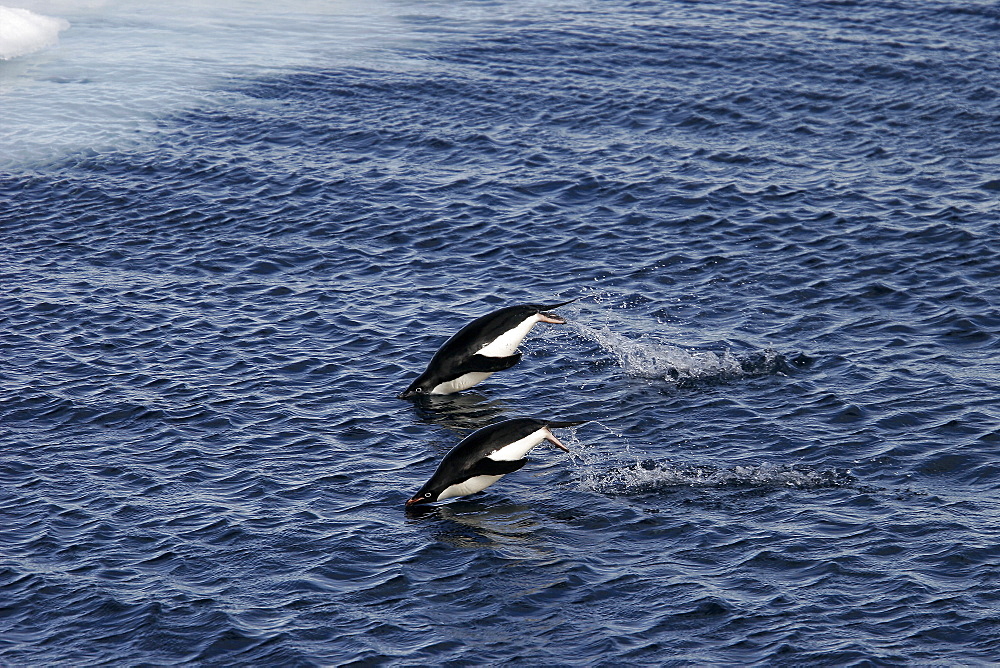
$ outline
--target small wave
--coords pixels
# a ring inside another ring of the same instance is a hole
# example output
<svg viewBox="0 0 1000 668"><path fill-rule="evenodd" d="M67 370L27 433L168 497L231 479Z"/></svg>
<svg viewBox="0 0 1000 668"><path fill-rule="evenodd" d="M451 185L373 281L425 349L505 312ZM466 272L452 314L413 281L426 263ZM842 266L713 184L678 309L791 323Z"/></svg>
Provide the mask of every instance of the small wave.
<svg viewBox="0 0 1000 668"><path fill-rule="evenodd" d="M785 356L769 349L738 356L730 352L690 351L674 345L639 339L631 339L613 332L606 326L597 329L576 323L576 329L583 337L596 343L603 349L616 357L619 365L629 375L641 378L656 379L679 382L688 381L721 380L749 376L765 375L785 372L790 368Z"/></svg>
<svg viewBox="0 0 1000 668"><path fill-rule="evenodd" d="M28 54L52 45L56 43L60 32L70 27L69 22L63 19L40 15L25 9L0 6L0 60L7 60Z"/></svg>
<svg viewBox="0 0 1000 668"><path fill-rule="evenodd" d="M624 495L654 492L676 487L718 488L780 488L813 489L851 486L857 483L857 478L847 469L816 469L803 465L784 465L764 464L723 468L708 465L698 466L679 466L647 459L628 466L618 467L602 472L591 473L585 479L585 485L597 492L612 495Z"/></svg>

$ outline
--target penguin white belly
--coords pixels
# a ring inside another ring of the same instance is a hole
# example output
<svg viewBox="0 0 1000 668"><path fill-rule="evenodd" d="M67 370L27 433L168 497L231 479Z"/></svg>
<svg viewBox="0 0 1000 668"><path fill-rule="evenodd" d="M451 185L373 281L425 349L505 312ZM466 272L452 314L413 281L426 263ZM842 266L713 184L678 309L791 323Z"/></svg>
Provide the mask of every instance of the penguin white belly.
<svg viewBox="0 0 1000 668"><path fill-rule="evenodd" d="M494 373L490 372L470 372L453 380L439 384L430 390L430 394L449 394L462 391L475 385L490 377Z"/></svg>
<svg viewBox="0 0 1000 668"><path fill-rule="evenodd" d="M517 326L503 333L478 351L479 355L490 357L507 357L514 354L520 344L530 331L534 324L540 321L540 314L534 314L523 321Z"/></svg>
<svg viewBox="0 0 1000 668"><path fill-rule="evenodd" d="M438 500L467 495L476 493L485 489L499 480L503 475L479 475L462 482L448 487L438 496Z"/></svg>
<svg viewBox="0 0 1000 668"><path fill-rule="evenodd" d="M495 461L516 461L524 458L527 453L544 440L549 433L547 429L543 428L537 430L526 436L518 440L508 444L488 454L487 457Z"/></svg>

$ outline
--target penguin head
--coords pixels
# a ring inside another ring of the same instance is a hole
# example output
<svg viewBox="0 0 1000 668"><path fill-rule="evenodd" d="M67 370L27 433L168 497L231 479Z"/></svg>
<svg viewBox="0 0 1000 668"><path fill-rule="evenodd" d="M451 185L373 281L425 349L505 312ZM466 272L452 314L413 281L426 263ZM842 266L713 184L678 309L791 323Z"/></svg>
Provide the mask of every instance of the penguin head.
<svg viewBox="0 0 1000 668"><path fill-rule="evenodd" d="M430 488L429 484L425 484L413 497L406 501L405 506L408 508L421 504L432 503L438 500L440 493L444 490Z"/></svg>
<svg viewBox="0 0 1000 668"><path fill-rule="evenodd" d="M430 395L432 389L440 382L426 372L419 376L402 392L398 396L398 398L405 399Z"/></svg>

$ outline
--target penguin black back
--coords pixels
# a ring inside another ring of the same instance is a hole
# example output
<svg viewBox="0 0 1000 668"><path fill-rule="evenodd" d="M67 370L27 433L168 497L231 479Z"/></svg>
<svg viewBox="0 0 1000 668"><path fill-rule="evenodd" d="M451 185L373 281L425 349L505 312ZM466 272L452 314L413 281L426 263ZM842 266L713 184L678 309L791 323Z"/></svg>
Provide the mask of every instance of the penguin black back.
<svg viewBox="0 0 1000 668"><path fill-rule="evenodd" d="M484 380L494 373L514 366L522 358L516 349L535 323L544 322L555 324L565 324L565 319L548 311L575 301L570 301L550 305L530 304L506 307L480 317L469 323L448 339L432 357L426 369L398 397L403 398L434 394L449 394L466 389Z"/></svg>
<svg viewBox="0 0 1000 668"><path fill-rule="evenodd" d="M583 423L578 421L556 421L522 418L509 420L482 428L467 437L445 456L431 477L405 505L409 506L475 493L491 485L504 475L520 469L527 461L525 455L543 440L549 440L558 447L568 452L567 448L551 433L551 429L575 426Z"/></svg>

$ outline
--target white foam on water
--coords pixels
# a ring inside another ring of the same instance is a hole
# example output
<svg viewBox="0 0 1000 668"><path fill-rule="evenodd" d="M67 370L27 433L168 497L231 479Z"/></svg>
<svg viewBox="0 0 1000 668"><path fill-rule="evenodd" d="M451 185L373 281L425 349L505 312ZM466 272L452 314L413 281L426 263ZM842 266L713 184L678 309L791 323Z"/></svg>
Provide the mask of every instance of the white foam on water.
<svg viewBox="0 0 1000 668"><path fill-rule="evenodd" d="M570 448L572 461L583 489L612 496L654 493L682 488L715 489L766 488L814 489L857 485L857 479L849 469L817 469L806 465L764 462L723 467L712 465L686 464L652 460L632 448L628 438L600 421L587 422L588 437L581 440L574 429L563 440ZM613 442L610 453L606 447ZM597 438L602 430L607 434Z"/></svg>
<svg viewBox="0 0 1000 668"><path fill-rule="evenodd" d="M849 470L829 469L822 470L785 464L779 465L768 463L720 468L712 466L680 466L669 463L658 463L648 460L601 471L590 471L582 480L584 486L599 493L612 495L646 493L675 488L780 488L811 489L848 486L856 483L856 479Z"/></svg>
<svg viewBox="0 0 1000 668"><path fill-rule="evenodd" d="M69 28L70 24L64 19L37 14L25 8L0 6L0 60L8 60L34 52L57 43L60 32Z"/></svg>
<svg viewBox="0 0 1000 668"><path fill-rule="evenodd" d="M741 360L730 352L690 351L674 345L654 341L647 338L632 339L613 332L608 326L594 328L576 323L576 328L579 333L616 357L619 365L629 375L641 378L671 380L682 378L699 379L739 376L744 374Z"/></svg>

